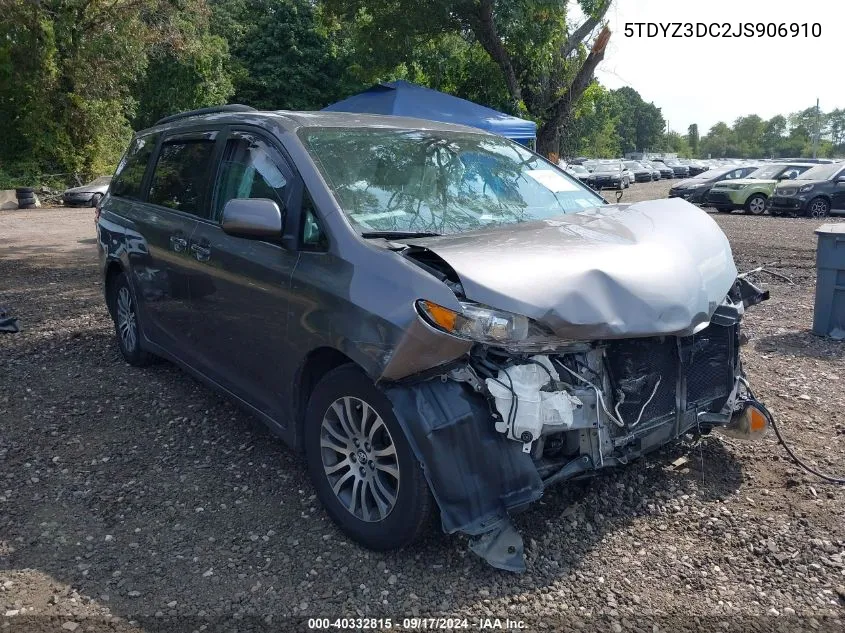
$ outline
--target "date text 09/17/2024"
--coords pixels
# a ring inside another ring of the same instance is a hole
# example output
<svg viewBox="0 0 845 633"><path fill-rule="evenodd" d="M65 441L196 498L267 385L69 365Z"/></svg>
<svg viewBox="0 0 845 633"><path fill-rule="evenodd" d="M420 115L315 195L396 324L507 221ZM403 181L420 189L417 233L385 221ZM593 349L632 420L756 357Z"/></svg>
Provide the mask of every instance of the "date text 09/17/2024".
<svg viewBox="0 0 845 633"><path fill-rule="evenodd" d="M309 618L307 624L309 630L341 630L345 629L358 630L372 630L379 631L396 629L416 631L425 630L441 630L445 631L466 630L525 630L527 625L524 621L510 618L441 618L411 617L402 619L382 618Z"/></svg>

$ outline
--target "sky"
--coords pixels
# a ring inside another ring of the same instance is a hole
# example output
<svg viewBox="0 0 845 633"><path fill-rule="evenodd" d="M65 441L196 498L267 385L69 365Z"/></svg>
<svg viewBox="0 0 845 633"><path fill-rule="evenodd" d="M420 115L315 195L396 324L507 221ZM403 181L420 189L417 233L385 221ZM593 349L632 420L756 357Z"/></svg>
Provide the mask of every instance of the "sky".
<svg viewBox="0 0 845 633"><path fill-rule="evenodd" d="M845 0L614 0L607 17L612 34L606 54L595 75L608 88L631 86L646 100L660 107L672 130L685 134L690 124L697 123L702 137L715 122L731 123L740 115L757 114L765 119L814 106L818 97L822 111L845 107ZM730 23L732 28L741 23L799 23L820 23L821 37L803 37L803 26L800 37L684 38L650 37L625 37L625 25L638 22Z"/></svg>

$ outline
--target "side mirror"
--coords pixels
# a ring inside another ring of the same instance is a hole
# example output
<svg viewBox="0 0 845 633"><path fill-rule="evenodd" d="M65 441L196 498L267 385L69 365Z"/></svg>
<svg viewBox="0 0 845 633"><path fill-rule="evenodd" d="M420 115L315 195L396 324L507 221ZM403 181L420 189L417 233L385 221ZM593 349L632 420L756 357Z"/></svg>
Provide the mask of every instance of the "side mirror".
<svg viewBox="0 0 845 633"><path fill-rule="evenodd" d="M283 221L282 213L277 203L271 200L262 198L254 199L232 199L227 202L223 209L222 228L225 233L233 236L256 239L280 239L282 235Z"/></svg>

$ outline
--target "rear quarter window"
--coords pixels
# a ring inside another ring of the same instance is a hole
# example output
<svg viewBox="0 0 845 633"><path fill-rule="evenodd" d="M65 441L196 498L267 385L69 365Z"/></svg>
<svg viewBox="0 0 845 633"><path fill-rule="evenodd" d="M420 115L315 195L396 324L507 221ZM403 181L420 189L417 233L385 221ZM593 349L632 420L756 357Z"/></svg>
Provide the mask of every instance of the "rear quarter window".
<svg viewBox="0 0 845 633"><path fill-rule="evenodd" d="M110 190L111 195L129 199L140 200L142 196L141 188L148 164L157 140L158 135L154 134L135 138L119 164L111 183Z"/></svg>

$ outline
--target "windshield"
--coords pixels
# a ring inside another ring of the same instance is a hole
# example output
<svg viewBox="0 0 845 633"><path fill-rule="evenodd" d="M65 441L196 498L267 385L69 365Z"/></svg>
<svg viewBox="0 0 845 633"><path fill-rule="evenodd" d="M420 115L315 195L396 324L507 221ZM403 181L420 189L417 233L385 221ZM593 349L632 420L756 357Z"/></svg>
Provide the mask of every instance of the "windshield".
<svg viewBox="0 0 845 633"><path fill-rule="evenodd" d="M630 170L635 170L639 169L640 170L644 169L643 165L635 161L628 161L623 164Z"/></svg>
<svg viewBox="0 0 845 633"><path fill-rule="evenodd" d="M544 219L605 204L604 200L574 178L512 141L486 134L424 130L389 130L373 128L302 128L299 135L343 211L361 232L429 232L441 234L460 233L489 226Z"/></svg>
<svg viewBox="0 0 845 633"><path fill-rule="evenodd" d="M750 173L747 177L751 179L774 180L781 172L785 170L786 166L781 164L774 164L761 167Z"/></svg>
<svg viewBox="0 0 845 633"><path fill-rule="evenodd" d="M582 174L587 174L589 173L585 168L580 165L570 165L569 164L568 169L575 173Z"/></svg>
<svg viewBox="0 0 845 633"><path fill-rule="evenodd" d="M844 167L840 164L820 164L805 171L797 176L796 179L801 180L827 180L833 177L839 170Z"/></svg>
<svg viewBox="0 0 845 633"><path fill-rule="evenodd" d="M734 168L711 168L707 170L696 175L691 178L696 179L700 179L707 180L720 177L723 175L733 171Z"/></svg>

